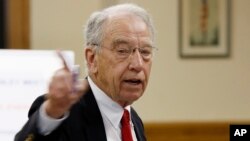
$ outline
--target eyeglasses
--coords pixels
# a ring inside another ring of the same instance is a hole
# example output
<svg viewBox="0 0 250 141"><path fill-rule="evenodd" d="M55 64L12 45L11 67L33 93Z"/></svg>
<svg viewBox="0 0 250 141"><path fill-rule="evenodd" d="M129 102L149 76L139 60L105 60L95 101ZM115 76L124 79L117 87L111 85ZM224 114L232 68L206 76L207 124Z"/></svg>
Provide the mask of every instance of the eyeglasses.
<svg viewBox="0 0 250 141"><path fill-rule="evenodd" d="M104 48L114 52L115 56L119 59L125 59L129 58L138 48L138 50L141 56L144 60L148 60L152 59L154 52L154 50L159 50L155 47L144 47L134 48L130 46L127 44L122 44L115 47L111 48L110 48L103 46L100 47L103 48ZM98 46L100 45L96 45L94 46Z"/></svg>

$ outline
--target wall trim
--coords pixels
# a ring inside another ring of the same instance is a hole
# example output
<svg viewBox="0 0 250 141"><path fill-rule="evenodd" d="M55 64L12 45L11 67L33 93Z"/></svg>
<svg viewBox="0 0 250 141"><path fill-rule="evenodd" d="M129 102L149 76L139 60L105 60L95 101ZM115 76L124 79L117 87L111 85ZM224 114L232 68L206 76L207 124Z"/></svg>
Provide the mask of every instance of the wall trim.
<svg viewBox="0 0 250 141"><path fill-rule="evenodd" d="M144 123L146 136L149 141L167 141L165 140L172 141L229 141L229 125L232 124L250 124L250 121L242 122L244 121L235 122L220 121L216 122L168 122Z"/></svg>

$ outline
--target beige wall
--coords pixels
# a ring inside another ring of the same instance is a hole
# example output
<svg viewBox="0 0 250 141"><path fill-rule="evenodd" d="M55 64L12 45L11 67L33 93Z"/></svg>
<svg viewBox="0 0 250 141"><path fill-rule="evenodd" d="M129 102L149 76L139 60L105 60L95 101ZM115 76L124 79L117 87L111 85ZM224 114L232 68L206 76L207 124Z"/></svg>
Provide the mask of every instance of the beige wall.
<svg viewBox="0 0 250 141"><path fill-rule="evenodd" d="M153 1L149 0L130 0L146 8L152 14L157 30L157 46L159 50L155 56L150 83L145 95L138 101L134 105L144 121L167 121L220 120L250 120L250 114L249 109L250 105L250 46L250 29L248 26L250 23L249 10L250 0L232 0L231 45L231 57L226 59L181 59L178 55L178 0L157 0ZM117 0L112 0L108 1L100 0L74 0L74 2L69 0L31 0L31 45L32 49L64 49L76 51L76 62L83 65L83 44L82 27L90 13L112 3L120 2Z"/></svg>

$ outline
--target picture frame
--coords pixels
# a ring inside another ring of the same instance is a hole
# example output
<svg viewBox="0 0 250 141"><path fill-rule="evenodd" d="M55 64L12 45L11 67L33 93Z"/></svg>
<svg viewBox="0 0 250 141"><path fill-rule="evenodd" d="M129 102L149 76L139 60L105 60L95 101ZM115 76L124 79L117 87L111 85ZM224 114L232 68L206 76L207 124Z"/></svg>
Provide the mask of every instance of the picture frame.
<svg viewBox="0 0 250 141"><path fill-rule="evenodd" d="M180 39L179 46L179 54L181 58L226 58L230 56L230 0L179 0L179 35Z"/></svg>

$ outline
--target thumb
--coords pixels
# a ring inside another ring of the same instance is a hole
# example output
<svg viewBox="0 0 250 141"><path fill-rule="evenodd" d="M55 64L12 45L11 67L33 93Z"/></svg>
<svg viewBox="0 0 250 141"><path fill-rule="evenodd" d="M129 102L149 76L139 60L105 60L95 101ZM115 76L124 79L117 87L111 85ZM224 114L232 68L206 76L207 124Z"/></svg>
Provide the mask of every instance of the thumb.
<svg viewBox="0 0 250 141"><path fill-rule="evenodd" d="M87 93L87 92L90 88L89 84L87 80L88 79L82 79L78 80L78 81L75 86L75 87L77 91L76 92L79 97L81 97Z"/></svg>

